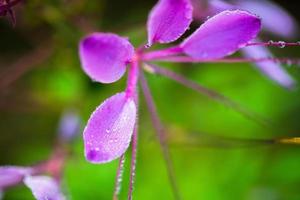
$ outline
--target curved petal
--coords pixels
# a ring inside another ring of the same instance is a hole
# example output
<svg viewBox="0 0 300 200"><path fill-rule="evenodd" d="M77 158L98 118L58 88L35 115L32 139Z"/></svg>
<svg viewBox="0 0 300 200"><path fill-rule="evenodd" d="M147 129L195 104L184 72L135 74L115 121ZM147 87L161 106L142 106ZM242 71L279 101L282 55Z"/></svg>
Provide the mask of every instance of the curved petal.
<svg viewBox="0 0 300 200"><path fill-rule="evenodd" d="M189 0L160 0L151 11L149 15L147 24L148 34L148 46L152 46L151 45L156 42L163 43L168 43L174 41L180 37L188 28L192 20L192 16L193 12L192 6Z"/></svg>
<svg viewBox="0 0 300 200"><path fill-rule="evenodd" d="M180 45L184 52L188 55L194 58L201 59L216 59L224 57L233 53L245 45L258 34L261 25L260 20L258 17L245 11L236 10L234 11L224 11L216 15L208 20L203 24L189 37Z"/></svg>
<svg viewBox="0 0 300 200"><path fill-rule="evenodd" d="M259 62L255 63L256 67L261 71L268 77L276 82L282 86L288 88L293 88L294 85L295 87L295 81L281 65L271 61L265 61L263 62ZM272 55L266 47L260 46L251 46L247 47L242 49L242 50L246 57L253 58L265 58L272 57Z"/></svg>
<svg viewBox="0 0 300 200"><path fill-rule="evenodd" d="M91 116L86 126L83 134L85 147L85 155L87 160L93 163L103 163L108 162L117 158L121 156L125 152L129 145L135 124L136 118L136 106L133 99L127 98L125 93L123 92L115 95L104 101L94 112Z"/></svg>
<svg viewBox="0 0 300 200"><path fill-rule="evenodd" d="M3 166L5 167L0 167L0 190L7 187L13 186L20 183L23 179L26 174L30 174L32 170L31 168L22 167L12 166Z"/></svg>
<svg viewBox="0 0 300 200"><path fill-rule="evenodd" d="M134 49L128 40L117 35L109 33L94 33L81 40L79 47L79 51L82 67L86 74L92 79L99 82L104 83L109 83L114 82L121 78L125 72L126 68L126 64L131 60L134 54Z"/></svg>
<svg viewBox="0 0 300 200"><path fill-rule="evenodd" d="M57 181L50 177L46 176L26 176L24 180L25 185L30 188L34 197L38 200L64 200L66 199L60 190L59 184Z"/></svg>
<svg viewBox="0 0 300 200"><path fill-rule="evenodd" d="M272 2L265 0L237 0L236 5L243 9L247 10L256 14L262 18L262 28L273 33L278 35L282 37L289 38L295 36L297 28L296 29L297 26L295 21L288 12L276 4Z"/></svg>

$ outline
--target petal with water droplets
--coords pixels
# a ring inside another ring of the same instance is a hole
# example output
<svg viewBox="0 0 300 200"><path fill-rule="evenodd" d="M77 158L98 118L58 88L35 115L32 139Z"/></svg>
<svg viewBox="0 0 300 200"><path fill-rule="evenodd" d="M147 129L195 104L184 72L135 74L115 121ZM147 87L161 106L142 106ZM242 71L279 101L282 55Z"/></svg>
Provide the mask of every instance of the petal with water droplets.
<svg viewBox="0 0 300 200"><path fill-rule="evenodd" d="M57 181L50 177L46 176L26 176L24 180L25 185L30 188L34 197L38 200L64 200L66 199L62 193L61 193L59 184Z"/></svg>
<svg viewBox="0 0 300 200"><path fill-rule="evenodd" d="M151 46L152 44L157 42L162 43L168 43L174 41L180 37L188 28L192 20L192 15L193 11L192 6L189 0L160 0L151 11L149 15L147 24L148 36L148 45Z"/></svg>
<svg viewBox="0 0 300 200"><path fill-rule="evenodd" d="M135 124L136 118L136 106L134 100L125 96L127 95L123 92L115 95L109 98L102 103L94 112L91 116L83 133L85 149L85 155L87 160L93 163L103 163L108 162L117 158L121 156L125 152L129 145Z"/></svg>
<svg viewBox="0 0 300 200"><path fill-rule="evenodd" d="M3 166L5 167L0 167L0 190L7 187L13 186L21 182L26 174L27 174L31 173L32 169L31 168L12 166Z"/></svg>
<svg viewBox="0 0 300 200"><path fill-rule="evenodd" d="M256 37L256 36L260 30L261 23L258 17L246 11L235 10L233 11L224 11L220 13L209 19L203 24L189 37L180 45L184 52L188 55L194 58L201 59L216 59L228 56L247 44L251 40Z"/></svg>
<svg viewBox="0 0 300 200"><path fill-rule="evenodd" d="M261 71L268 77L284 87L289 88L289 89L294 87L292 86L295 86L295 81L281 65L272 61L262 61L264 62L259 62L255 63L255 64L260 71ZM272 57L272 55L266 47L260 46L250 46L242 49L243 53L246 56L250 58L265 58Z"/></svg>
<svg viewBox="0 0 300 200"><path fill-rule="evenodd" d="M79 47L79 51L81 63L83 69L90 78L96 81L103 83L109 83L114 82L121 78L125 72L127 63L130 62L134 54L134 49L128 40L119 36L115 34L107 33L94 33L81 40Z"/></svg>

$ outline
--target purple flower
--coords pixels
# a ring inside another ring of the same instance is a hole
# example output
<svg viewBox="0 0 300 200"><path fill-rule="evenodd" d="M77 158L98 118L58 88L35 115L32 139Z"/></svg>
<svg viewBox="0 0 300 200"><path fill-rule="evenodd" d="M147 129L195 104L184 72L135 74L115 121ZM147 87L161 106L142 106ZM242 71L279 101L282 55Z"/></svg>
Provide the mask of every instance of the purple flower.
<svg viewBox="0 0 300 200"><path fill-rule="evenodd" d="M12 21L13 26L14 25L16 24L16 20L14 12L12 9L12 7L13 7L22 1L23 0L0 0L0 17L2 16L6 16L8 14L10 17Z"/></svg>
<svg viewBox="0 0 300 200"><path fill-rule="evenodd" d="M208 1L204 0L192 0L193 4L199 8L194 11L194 16L198 19L203 21L207 18L201 13L205 13L207 15L213 15L220 12L224 10L233 9L241 9L249 11L256 14L261 17L262 21L262 29L265 31L286 39L294 38L296 34L297 25L295 21L284 9L272 2L267 0L233 0L229 1L217 0L212 0ZM256 62L255 65L259 70L272 80L276 82L280 85L287 88L293 88L296 84L294 79L290 76L283 66L277 63L270 61L264 62ZM273 56L271 52L265 47L261 46L250 46L252 47L243 48L242 53L248 58L264 58Z"/></svg>
<svg viewBox="0 0 300 200"><path fill-rule="evenodd" d="M115 198L119 190L119 182L124 161L124 155L132 138L132 154L130 185L128 199L131 199L137 140L137 118L138 102L137 83L139 79L158 137L167 165L171 166L171 161L165 141L164 130L156 111L155 105L141 67L148 72L163 75L198 92L202 93L250 117L249 112L225 97L171 71L158 67L150 62L157 60L182 62L186 61L199 62L205 62L218 61L244 47L257 36L261 27L261 19L250 12L239 10L226 10L210 18L204 23L190 36L181 43L162 50L152 51L148 48L157 43L169 43L178 39L188 29L192 19L193 8L189 0L160 0L150 12L147 23L148 39L147 45L135 49L127 39L111 33L95 33L88 35L81 40L79 46L79 54L82 67L84 71L92 80L102 83L111 83L120 79L128 68L128 79L126 89L122 92L114 95L103 102L93 113L88 121L83 133L85 156L90 163L106 163L120 157L120 163L117 175ZM169 176L172 182L175 182L174 176L169 167ZM172 188L176 188L175 183Z"/></svg>
<svg viewBox="0 0 300 200"><path fill-rule="evenodd" d="M63 195L60 190L59 182L53 178L48 176L42 176L36 175L41 173L41 169L40 166L27 167L9 166L0 167L0 192L7 188L18 184L23 183L31 190L34 196L38 200L43 200L47 199L58 200L63 200L65 199Z"/></svg>
<svg viewBox="0 0 300 200"><path fill-rule="evenodd" d="M62 114L61 118L60 123L58 128L59 138L61 141L67 143L72 141L78 135L80 128L81 124L81 120L78 114L75 110L67 110Z"/></svg>
<svg viewBox="0 0 300 200"><path fill-rule="evenodd" d="M49 159L44 161L39 164L27 167L15 166L0 166L0 195L6 189L22 183L26 185L32 192L33 196L38 200L43 200L47 199L56 200L62 200L66 199L62 192L61 193L60 184L61 180L65 161L68 154L67 147L68 142L70 142L78 132L79 127L80 125L79 121L80 121L79 117L73 112L70 111L63 113L62 118L59 129L59 143L55 147L53 152Z"/></svg>
<svg viewBox="0 0 300 200"><path fill-rule="evenodd" d="M257 35L260 29L260 20L257 16L245 11L235 10L233 11L224 11L211 18L201 26L189 37L179 45L156 52L147 52L138 48L135 52L133 47L128 40L111 33L94 33L82 39L79 46L79 53L83 69L90 78L101 83L110 83L118 80L125 72L127 64L130 64L128 82L126 90L109 98L97 108L90 118L84 131L85 153L86 158L91 162L98 163L108 162L122 155L127 150L134 127L136 118L136 85L138 77L138 72L141 62L150 61L162 57L174 55L183 54L196 59L218 59L232 54L244 46ZM188 0L161 0L150 13L148 21L148 45L155 43L167 43L175 40L187 30L191 20L192 7Z"/></svg>

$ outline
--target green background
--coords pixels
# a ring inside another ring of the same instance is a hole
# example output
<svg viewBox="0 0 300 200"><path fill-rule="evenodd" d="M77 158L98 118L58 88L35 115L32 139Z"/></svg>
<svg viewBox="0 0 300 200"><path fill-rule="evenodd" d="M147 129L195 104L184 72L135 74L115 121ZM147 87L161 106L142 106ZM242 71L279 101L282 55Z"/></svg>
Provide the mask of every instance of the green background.
<svg viewBox="0 0 300 200"><path fill-rule="evenodd" d="M256 200L300 200L300 147L296 145L265 144L259 140L300 136L300 92L297 88L293 91L285 90L268 79L249 64L179 64L161 63L160 65L175 70L191 79L219 92L271 121L268 126L263 126L208 98L163 77L146 74L162 120L167 130L168 138L180 193L183 199L204 200L231 200L235 199ZM145 26L148 12L156 1L120 0L92 1L70 0L63 1L55 0L32 0L16 7L17 25L13 28L6 18L0 18L0 160L0 165L31 165L48 158L57 139L57 126L61 113L67 108L75 108L80 114L84 125L92 111L106 98L124 89L126 82L126 76L116 83L105 85L93 82L85 75L81 69L78 57L78 41L86 34L93 31L112 32L128 37L136 47L146 42L146 30ZM165 165L145 103L141 96L139 112L139 137L136 178L134 188L134 199L173 199ZM67 161L63 178L63 191L73 200L111 199L113 191L117 164L117 160L107 164L97 165L88 163L83 156L83 142L81 135L70 145L73 153ZM5 191L4 199L19 200L33 199L32 194L25 186L21 185ZM281 49L275 47L271 50L279 57L299 57L299 47L288 47ZM130 153L130 149L126 156L126 166L120 199L127 199ZM285 66L294 77L300 81L300 66ZM271 35L262 35L265 41L271 40L282 40ZM293 6L285 2L285 6L293 11ZM2 87L6 80L14 80L9 84ZM198 27L196 22L192 27Z"/></svg>

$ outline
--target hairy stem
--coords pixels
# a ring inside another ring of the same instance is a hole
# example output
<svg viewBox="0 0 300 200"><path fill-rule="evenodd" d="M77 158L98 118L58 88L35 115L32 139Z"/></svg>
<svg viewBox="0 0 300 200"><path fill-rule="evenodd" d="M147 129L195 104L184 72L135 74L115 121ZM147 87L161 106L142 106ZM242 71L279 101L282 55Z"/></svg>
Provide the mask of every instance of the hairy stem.
<svg viewBox="0 0 300 200"><path fill-rule="evenodd" d="M286 64L296 64L296 65L300 64L300 59L298 58L273 58L269 57L265 58L232 58L212 59L196 59L191 57L185 56L168 56L164 57L157 57L154 59L151 60L160 61L172 62L183 63L252 63L265 62L269 61L281 63Z"/></svg>
<svg viewBox="0 0 300 200"><path fill-rule="evenodd" d="M234 102L221 94L220 94L201 85L193 81L188 79L181 75L167 69L159 67L153 64L149 63L147 63L147 64L150 69L152 73L156 73L157 74L162 75L175 81L204 95L229 107L235 110L245 116L245 117L255 121L265 126L270 124L266 120L256 114L241 106L238 103Z"/></svg>
<svg viewBox="0 0 300 200"><path fill-rule="evenodd" d="M278 47L283 48L287 46L300 46L300 42L289 42L279 41L273 42L275 41L271 41L267 42L255 42L249 43L245 46L274 46Z"/></svg>
<svg viewBox="0 0 300 200"><path fill-rule="evenodd" d="M158 138L162 151L164 159L166 163L169 180L170 180L174 196L177 200L181 199L180 196L176 180L172 162L170 154L167 143L166 142L166 137L164 132L164 128L162 124L158 115L156 107L152 96L149 87L142 71L141 70L140 77L140 81L142 89L147 105L148 109L150 113L152 122Z"/></svg>
<svg viewBox="0 0 300 200"><path fill-rule="evenodd" d="M128 200L131 200L132 198L133 191L134 187L134 183L136 167L137 149L137 143L138 137L137 130L138 128L136 124L133 134L132 139L132 154L130 168L130 178L128 196Z"/></svg>
<svg viewBox="0 0 300 200"><path fill-rule="evenodd" d="M118 200L118 196L120 192L121 188L122 179L124 168L125 158L125 154L124 154L120 157L119 162L116 176L115 183L114 192L113 196L113 200Z"/></svg>

